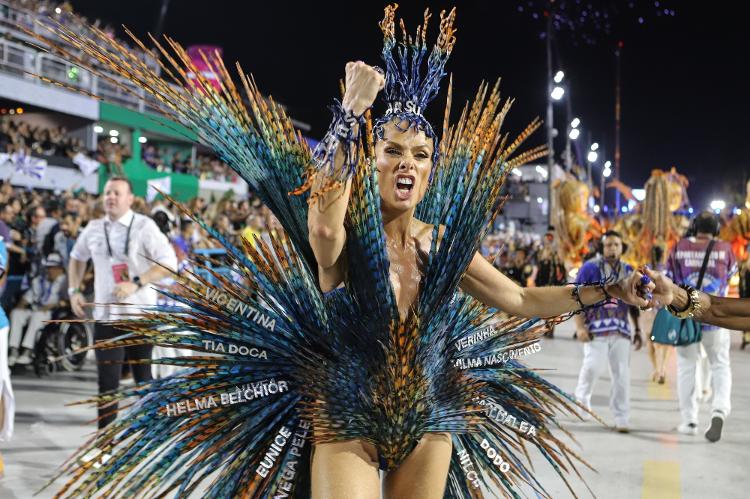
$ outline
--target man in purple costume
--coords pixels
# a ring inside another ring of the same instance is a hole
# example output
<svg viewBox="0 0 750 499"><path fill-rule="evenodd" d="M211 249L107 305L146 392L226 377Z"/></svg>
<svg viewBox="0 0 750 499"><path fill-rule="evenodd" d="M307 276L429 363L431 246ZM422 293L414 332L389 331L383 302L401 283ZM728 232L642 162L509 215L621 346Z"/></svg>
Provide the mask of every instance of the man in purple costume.
<svg viewBox="0 0 750 499"><path fill-rule="evenodd" d="M629 367L631 338L637 349L641 349L642 341L639 328L632 334L629 319L630 306L619 300L613 299L603 306L589 309L583 314L576 315L577 335L578 340L584 342L584 356L575 393L577 399L589 409L593 389L608 360L612 379L612 387L610 397L610 407L614 416L616 431L623 433L628 433L630 373ZM631 273L634 269L620 260L624 250L622 237L617 231L607 231L602 238L602 254L584 263L577 276L577 283L590 283L610 279L618 280L622 275Z"/></svg>
<svg viewBox="0 0 750 499"><path fill-rule="evenodd" d="M708 356L712 378L711 384L713 393L711 422L704 435L711 443L720 440L725 418L729 415L731 407L730 398L732 382L729 351L730 347L730 335L729 330L706 324L702 324L702 343ZM679 241L669 258L667 268L676 283L687 284L696 287L700 272L709 244L719 232L719 221L711 212L704 212L696 217L694 224L696 235ZM678 358L678 393L682 422L677 428L678 433L696 436L698 421L698 402L696 390L696 367L700 352L700 343L676 347ZM725 297L730 277L737 271L736 259L728 242L715 240L710 254L705 273L700 289L706 293Z"/></svg>

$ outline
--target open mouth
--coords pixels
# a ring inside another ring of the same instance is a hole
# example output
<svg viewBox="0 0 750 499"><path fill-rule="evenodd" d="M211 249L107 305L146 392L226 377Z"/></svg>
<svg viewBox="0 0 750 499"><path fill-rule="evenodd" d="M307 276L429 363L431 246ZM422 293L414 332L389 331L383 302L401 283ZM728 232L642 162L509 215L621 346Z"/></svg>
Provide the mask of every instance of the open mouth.
<svg viewBox="0 0 750 499"><path fill-rule="evenodd" d="M397 175L396 180L396 193L399 199L404 200L408 199L411 195L414 185L414 177L409 175Z"/></svg>

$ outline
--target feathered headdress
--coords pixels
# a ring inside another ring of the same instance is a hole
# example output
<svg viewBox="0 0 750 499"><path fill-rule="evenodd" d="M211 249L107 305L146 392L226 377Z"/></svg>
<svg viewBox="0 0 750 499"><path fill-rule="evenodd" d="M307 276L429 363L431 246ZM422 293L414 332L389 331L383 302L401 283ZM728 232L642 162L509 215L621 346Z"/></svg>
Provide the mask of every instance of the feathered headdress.
<svg viewBox="0 0 750 499"><path fill-rule="evenodd" d="M405 130L412 127L424 132L427 137L435 138L434 130L423 114L426 107L437 95L441 79L446 75L444 69L455 42L454 32L455 8L446 15L444 10L440 15L440 31L437 41L427 60L427 73L422 76L422 67L424 58L427 53L426 35L430 16L429 9L425 11L423 24L417 28L416 34L413 38L407 32L402 19L398 21L403 35L401 42L397 44L395 30L395 12L399 5L393 4L386 7L384 17L380 24L384 37L382 56L386 66L384 96L387 107L385 114L375 122L375 132L382 138L383 125L395 119L399 120L399 127Z"/></svg>

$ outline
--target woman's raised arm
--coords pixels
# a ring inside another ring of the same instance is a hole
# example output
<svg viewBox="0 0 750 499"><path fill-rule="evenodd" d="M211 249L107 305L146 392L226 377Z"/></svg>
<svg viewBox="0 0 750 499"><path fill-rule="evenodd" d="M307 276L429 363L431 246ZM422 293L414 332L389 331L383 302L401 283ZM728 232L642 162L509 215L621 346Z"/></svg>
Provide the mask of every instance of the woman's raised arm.
<svg viewBox="0 0 750 499"><path fill-rule="evenodd" d="M346 164L347 156L345 149L351 144L345 144L343 135L357 137L358 119L373 103L378 93L384 86L384 76L374 68L359 61L346 64L346 90L341 106L342 119L335 120L325 140L334 140L338 142L338 147L334 154L332 170L325 168L319 170L313 182L311 196L313 200L309 206L308 215L309 241L320 269L324 271L337 266L343 249L346 236L344 224L351 188L351 180L347 180L343 185L330 189L328 180L332 176L341 178L343 170L351 166Z"/></svg>

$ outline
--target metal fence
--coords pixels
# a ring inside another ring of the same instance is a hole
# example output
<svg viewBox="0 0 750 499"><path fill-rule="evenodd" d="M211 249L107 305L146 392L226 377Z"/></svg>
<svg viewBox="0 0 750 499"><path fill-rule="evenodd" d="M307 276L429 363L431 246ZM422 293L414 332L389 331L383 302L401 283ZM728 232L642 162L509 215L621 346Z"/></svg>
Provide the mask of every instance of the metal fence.
<svg viewBox="0 0 750 499"><path fill-rule="evenodd" d="M49 84L36 77L37 75L98 96L108 101L140 112L158 110L158 102L144 91L127 81L104 70L96 69L109 78L102 78L61 58L38 49L31 44L39 44L36 40L21 29L22 27L41 35L56 43L65 43L35 22L40 18L49 17L47 13L36 13L13 7L3 0L0 0L0 55L0 71L34 81L41 86ZM144 56L146 64L159 72L159 65L155 59Z"/></svg>
<svg viewBox="0 0 750 499"><path fill-rule="evenodd" d="M193 257L198 257L207 269L194 269L195 273L213 285L219 284L211 271L217 274L232 280L236 277L236 273L231 268L220 263L221 259L226 256L227 252L224 248L210 249L193 249Z"/></svg>

